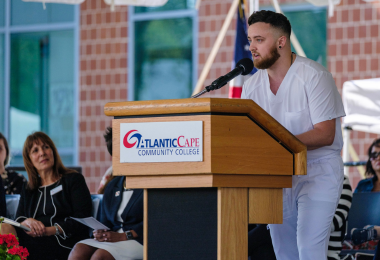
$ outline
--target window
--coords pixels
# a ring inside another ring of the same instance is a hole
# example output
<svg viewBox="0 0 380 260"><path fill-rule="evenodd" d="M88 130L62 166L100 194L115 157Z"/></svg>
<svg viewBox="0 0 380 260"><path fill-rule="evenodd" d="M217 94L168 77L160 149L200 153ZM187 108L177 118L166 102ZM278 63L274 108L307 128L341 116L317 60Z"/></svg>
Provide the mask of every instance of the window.
<svg viewBox="0 0 380 260"><path fill-rule="evenodd" d="M194 7L196 1L182 0L169 0L164 6L158 7L130 7L129 18L131 26L129 29L129 39L133 42L129 46L129 64L134 64L134 66L128 66L130 75L128 85L129 100L142 100L165 99L187 98L191 95L193 87L196 81L197 71L197 55L196 51L198 26L197 13Z"/></svg>
<svg viewBox="0 0 380 260"><path fill-rule="evenodd" d="M41 3L25 2L18 0L5 0L0 6L0 58L3 61L0 66L0 80L5 83L1 85L0 99L4 105L0 106L0 131L6 134L12 155L11 165L23 165L22 148L27 135L35 131L43 131L51 137L58 149L65 165L77 165L77 131L76 127L77 117L77 85L78 71L77 59L79 20L79 7L74 5L56 4L46 4L46 10L44 10Z"/></svg>
<svg viewBox="0 0 380 260"><path fill-rule="evenodd" d="M5 124L4 123L5 119L4 115L5 103L5 99L4 82L5 82L4 75L4 34L1 34L0 32L0 132L4 133Z"/></svg>
<svg viewBox="0 0 380 260"><path fill-rule="evenodd" d="M293 30L305 53L308 58L318 62L327 68L327 12L326 8L316 7L311 7L311 5L309 10L305 5L305 9L296 10L292 11L291 8L285 8L284 13L290 21ZM291 49L295 52L294 48Z"/></svg>

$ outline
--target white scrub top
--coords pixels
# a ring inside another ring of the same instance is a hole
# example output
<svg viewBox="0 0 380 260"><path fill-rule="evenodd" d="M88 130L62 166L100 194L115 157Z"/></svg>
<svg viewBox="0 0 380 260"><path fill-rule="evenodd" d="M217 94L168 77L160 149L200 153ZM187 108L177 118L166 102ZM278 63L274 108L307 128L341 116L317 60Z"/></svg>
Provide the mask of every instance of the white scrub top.
<svg viewBox="0 0 380 260"><path fill-rule="evenodd" d="M338 91L331 73L320 64L304 57L297 56L282 82L276 95L274 95L270 89L270 85L267 70L259 70L244 83L241 99L251 99L255 102L295 136L308 131L314 128L313 125L327 120L336 119L336 127L334 143L330 146L325 146L315 150L307 151L307 161L339 155L343 145L341 126L339 118L345 116L344 110L341 97Z"/></svg>

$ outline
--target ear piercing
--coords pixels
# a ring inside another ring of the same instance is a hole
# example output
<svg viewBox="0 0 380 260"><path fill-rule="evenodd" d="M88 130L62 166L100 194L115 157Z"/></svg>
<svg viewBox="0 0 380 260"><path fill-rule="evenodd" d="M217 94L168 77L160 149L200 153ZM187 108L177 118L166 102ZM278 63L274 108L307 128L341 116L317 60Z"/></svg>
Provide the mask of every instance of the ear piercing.
<svg viewBox="0 0 380 260"><path fill-rule="evenodd" d="M283 48L281 47L283 46L279 46L279 49Z"/></svg>

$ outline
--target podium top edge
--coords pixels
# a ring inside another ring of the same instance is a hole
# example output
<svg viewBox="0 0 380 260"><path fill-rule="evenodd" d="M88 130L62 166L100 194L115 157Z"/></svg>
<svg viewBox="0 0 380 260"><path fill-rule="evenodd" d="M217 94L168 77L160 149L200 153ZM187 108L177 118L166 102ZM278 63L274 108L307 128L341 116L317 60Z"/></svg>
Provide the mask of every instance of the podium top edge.
<svg viewBox="0 0 380 260"><path fill-rule="evenodd" d="M159 115L172 114L183 114L206 113L219 113L242 114L246 114L263 128L294 153L300 153L305 154L304 160L306 161L306 146L300 141L264 110L253 101L249 99L208 98L190 98L186 99L176 99L160 100L138 101L112 102L106 104L104 107L104 115L118 117Z"/></svg>
<svg viewBox="0 0 380 260"><path fill-rule="evenodd" d="M215 112L228 113L249 113L251 110L254 103L252 100L217 98L203 98L193 99L190 98L186 99L153 100L145 101L137 101L115 102L107 103L104 107L104 113L108 116L134 116L153 115L176 114L199 113Z"/></svg>

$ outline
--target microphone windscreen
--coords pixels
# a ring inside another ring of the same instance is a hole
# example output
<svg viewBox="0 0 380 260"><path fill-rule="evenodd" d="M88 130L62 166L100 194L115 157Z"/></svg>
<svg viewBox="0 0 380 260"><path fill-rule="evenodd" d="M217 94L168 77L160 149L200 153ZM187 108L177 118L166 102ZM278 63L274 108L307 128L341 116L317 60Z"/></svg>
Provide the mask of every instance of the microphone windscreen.
<svg viewBox="0 0 380 260"><path fill-rule="evenodd" d="M237 67L241 66L240 67L244 68L244 72L243 70L242 75L246 75L250 73L253 69L254 68L253 61L249 58L244 58L240 60L236 65L236 67Z"/></svg>

